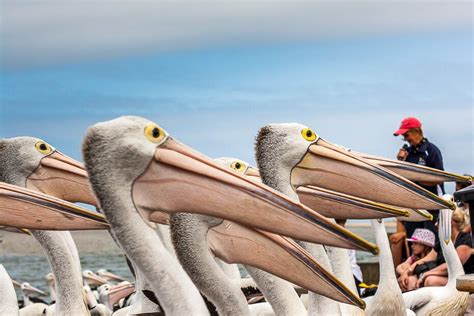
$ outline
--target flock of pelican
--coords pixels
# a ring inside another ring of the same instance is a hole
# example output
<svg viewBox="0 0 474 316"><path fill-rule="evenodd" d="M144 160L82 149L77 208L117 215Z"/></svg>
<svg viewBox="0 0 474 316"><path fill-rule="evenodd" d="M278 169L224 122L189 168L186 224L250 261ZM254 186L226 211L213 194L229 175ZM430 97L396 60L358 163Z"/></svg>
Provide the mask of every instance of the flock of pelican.
<svg viewBox="0 0 474 316"><path fill-rule="evenodd" d="M454 280L464 273L450 237L450 216L455 206L452 199L438 197L411 181L470 181L465 177L433 169L355 152L322 139L311 129L300 124L271 124L261 128L256 138L255 155L258 168L236 158L212 159L176 140L158 125L144 118L126 116L90 126L83 141L82 151L85 165L71 159L40 139L29 137L0 139L0 225L30 233L41 245L51 266L55 301L53 305L31 304L19 309L13 284L6 270L0 264L0 315L111 315L208 315L216 311L220 315L350 315L461 314L467 307L467 293L457 292ZM398 286L383 219L394 217L409 221L418 221L432 218L427 210L441 209L439 232L443 252L448 264L449 282L442 288L425 288L402 294ZM135 283L104 284L99 295L94 295L87 282L93 273L82 273L78 252L69 230L106 229L129 261L135 276ZM358 295L346 248L379 254L380 282L375 296L362 300ZM371 219L376 246L335 223L337 219ZM256 285L266 301L251 304L241 289L247 284ZM114 311L108 300L117 301L118 293L134 294L130 304ZM236 264L242 264L252 278L242 279ZM94 205L99 213L82 208L76 202Z"/></svg>

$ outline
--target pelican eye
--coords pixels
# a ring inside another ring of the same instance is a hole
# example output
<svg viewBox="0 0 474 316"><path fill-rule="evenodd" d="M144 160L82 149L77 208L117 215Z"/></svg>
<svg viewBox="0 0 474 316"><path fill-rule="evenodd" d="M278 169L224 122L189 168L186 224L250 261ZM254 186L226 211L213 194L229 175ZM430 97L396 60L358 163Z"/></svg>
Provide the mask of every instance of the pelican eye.
<svg viewBox="0 0 474 316"><path fill-rule="evenodd" d="M159 142L164 138L165 134L163 130L155 124L152 123L152 124L147 125L144 130L145 135L148 140L154 143L158 143Z"/></svg>
<svg viewBox="0 0 474 316"><path fill-rule="evenodd" d="M45 155L50 154L53 150L53 148L49 145L43 141L38 141L35 145L35 147L40 153Z"/></svg>
<svg viewBox="0 0 474 316"><path fill-rule="evenodd" d="M306 139L308 141L312 141L316 140L317 136L315 132L308 128L306 128L302 130L301 133L304 139Z"/></svg>
<svg viewBox="0 0 474 316"><path fill-rule="evenodd" d="M234 161L230 166L233 170L243 173L246 169L246 165L242 162L238 161Z"/></svg>

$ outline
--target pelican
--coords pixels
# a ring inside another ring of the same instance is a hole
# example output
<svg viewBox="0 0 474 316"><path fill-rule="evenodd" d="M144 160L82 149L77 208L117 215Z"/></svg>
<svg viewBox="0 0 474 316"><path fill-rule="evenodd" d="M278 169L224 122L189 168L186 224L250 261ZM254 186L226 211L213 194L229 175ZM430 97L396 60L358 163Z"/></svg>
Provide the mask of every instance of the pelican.
<svg viewBox="0 0 474 316"><path fill-rule="evenodd" d="M427 209L437 209L441 206L453 208L454 204L445 201L424 189L390 171L372 163L361 157L328 142L319 137L314 131L303 125L295 123L287 124L270 124L260 129L256 139L256 158L262 180L266 184L297 200L296 188L303 186L314 186L374 201L408 208ZM352 291L356 290L347 254L340 249L328 248L328 254L331 258L331 264L334 274L347 284ZM320 297L313 297L310 301L310 310L322 313L336 313L336 307L328 301L322 302ZM311 253L316 256L325 257L324 249L315 245L304 245L312 248ZM346 306L340 305L343 314L352 313L361 313L361 310L346 310ZM323 264L326 269L331 269L327 258Z"/></svg>
<svg viewBox="0 0 474 316"><path fill-rule="evenodd" d="M418 315L463 315L468 307L469 301L469 292L461 292L456 289L456 279L460 276L464 275L464 269L451 239L451 223L452 211L449 209L441 209L439 216L439 225L438 230L441 248L448 267L448 281L445 286L425 287L412 291L403 293L403 298L406 308L414 311ZM443 196L448 200L452 200L452 196L447 195Z"/></svg>
<svg viewBox="0 0 474 316"><path fill-rule="evenodd" d="M44 193L73 202L81 202L96 205L95 199L89 186L87 174L82 166L76 161L62 154L52 146L42 140L31 137L18 137L0 140L0 180L6 182ZM41 245L46 254L52 270L56 278L57 300L55 306L55 312L60 313L83 314L87 309L83 297L82 278L80 272L80 263L77 249L69 232L58 232L42 230L31 230L33 235Z"/></svg>
<svg viewBox="0 0 474 316"><path fill-rule="evenodd" d="M119 243L128 256L151 283L155 293L159 298L165 313L174 314L208 314L207 310L197 290L177 261L166 250L154 231L146 222L160 222L168 217L164 213L188 212L214 216L267 231L305 240L358 249L375 249L372 245L328 221L312 210L263 185L250 180L217 164L210 159L173 139L159 125L142 118L129 116L97 124L88 129L83 145L83 156L94 192Z"/></svg>
<svg viewBox="0 0 474 316"><path fill-rule="evenodd" d="M33 299L32 301L32 296L44 296L47 294L46 293L39 289L33 286L30 283L26 282L22 282L20 286L24 304L24 306L26 306L37 303L38 299ZM42 300L41 303L45 303Z"/></svg>
<svg viewBox="0 0 474 316"><path fill-rule="evenodd" d="M44 277L48 286L50 295L50 302L53 303L56 301L56 296L57 298L56 291L56 284L54 274L51 272Z"/></svg>

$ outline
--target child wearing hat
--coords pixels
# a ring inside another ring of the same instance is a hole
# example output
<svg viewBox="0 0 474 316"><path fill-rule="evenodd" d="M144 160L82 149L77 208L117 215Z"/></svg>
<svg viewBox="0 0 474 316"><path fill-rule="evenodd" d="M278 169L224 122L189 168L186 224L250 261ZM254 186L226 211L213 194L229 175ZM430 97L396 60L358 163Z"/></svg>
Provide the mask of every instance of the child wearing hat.
<svg viewBox="0 0 474 316"><path fill-rule="evenodd" d="M424 262L421 260L432 250L435 245L435 236L433 232L424 228L417 228L411 237L407 241L411 242L412 255L407 260L396 267L396 271L400 287L403 292L415 289L418 278L420 274L435 267L436 263L432 261Z"/></svg>

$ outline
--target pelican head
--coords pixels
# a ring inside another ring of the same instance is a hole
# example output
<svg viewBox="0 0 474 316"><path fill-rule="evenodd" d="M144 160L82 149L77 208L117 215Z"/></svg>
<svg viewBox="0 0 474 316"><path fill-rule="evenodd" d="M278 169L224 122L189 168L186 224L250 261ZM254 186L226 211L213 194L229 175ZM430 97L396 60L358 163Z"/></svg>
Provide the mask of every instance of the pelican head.
<svg viewBox="0 0 474 316"><path fill-rule="evenodd" d="M99 276L90 270L83 270L82 275L86 282L90 285L96 285L94 286L101 285L109 283L103 278Z"/></svg>
<svg viewBox="0 0 474 316"><path fill-rule="evenodd" d="M225 166L230 169L231 169L248 177L252 177L259 178L260 176L258 169L249 164L249 163L239 159L230 157L220 157L215 159L215 161Z"/></svg>
<svg viewBox="0 0 474 316"><path fill-rule="evenodd" d="M83 143L83 154L85 163L90 179L91 184L104 210L111 208L113 202L123 192L117 192L117 183L131 191L135 182L145 171L152 162L156 149L170 137L162 128L150 121L140 117L132 116L124 116L116 119L96 124L89 129ZM168 214L159 210L147 204L153 204L153 201L140 204L134 202L138 211L146 223L153 227L152 222L167 224L169 220ZM115 214L107 214L110 219ZM132 198L134 192L130 192Z"/></svg>
<svg viewBox="0 0 474 316"><path fill-rule="evenodd" d="M15 137L17 138L0 139L0 225L19 228L55 230L104 229L108 228L104 218L99 214L89 211L70 202L81 202L96 205L95 198L90 188L86 172L80 163L62 154L52 146L40 139L31 137Z"/></svg>
<svg viewBox="0 0 474 316"><path fill-rule="evenodd" d="M46 293L39 289L33 286L29 283L27 282L25 282L21 284L21 290L27 295L38 295L45 296L46 294Z"/></svg>
<svg viewBox="0 0 474 316"><path fill-rule="evenodd" d="M50 272L51 273L49 273L45 275L45 279L48 284L49 286L49 284L53 284L55 283L55 279L54 274Z"/></svg>
<svg viewBox="0 0 474 316"><path fill-rule="evenodd" d="M81 202L96 205L95 199L89 185L86 171L82 165L78 162L57 151L54 147L41 139L30 137L17 137L13 138L0 140L0 181L16 185L44 193L65 200L72 202Z"/></svg>
<svg viewBox="0 0 474 316"><path fill-rule="evenodd" d="M262 127L257 136L255 149L257 162L262 180L266 184L283 192L287 191L287 187L281 187L282 184L288 182L288 175L281 171L286 170L292 170L302 159L308 151L309 144L316 140L316 135L310 129L303 125L295 123L284 123L280 124L272 124Z"/></svg>
<svg viewBox="0 0 474 316"><path fill-rule="evenodd" d="M299 239L315 242L321 241L321 235L330 244L335 246L350 247L376 252L376 247L346 230L334 225L312 210L263 184L251 180L238 173L219 164L202 154L177 141L157 124L140 117L127 116L97 124L89 128L83 144L84 159L93 189L100 202L109 221L115 218L114 206L119 201L132 204L146 222L160 222L169 214L183 211L221 218L268 231Z"/></svg>
<svg viewBox="0 0 474 316"><path fill-rule="evenodd" d="M104 284L98 287L99 299L102 302L110 309L113 310L115 305L119 302L119 300L129 295L135 291L135 286L128 282L127 282L113 286L109 284Z"/></svg>
<svg viewBox="0 0 474 316"><path fill-rule="evenodd" d="M256 157L263 182L285 192L294 191L297 187L311 185L339 192L374 201L402 207L422 209L454 208L454 204L444 200L410 181L353 153L339 146L334 145L323 139L307 126L295 123L287 123L283 124L270 124L260 129L256 139Z"/></svg>

